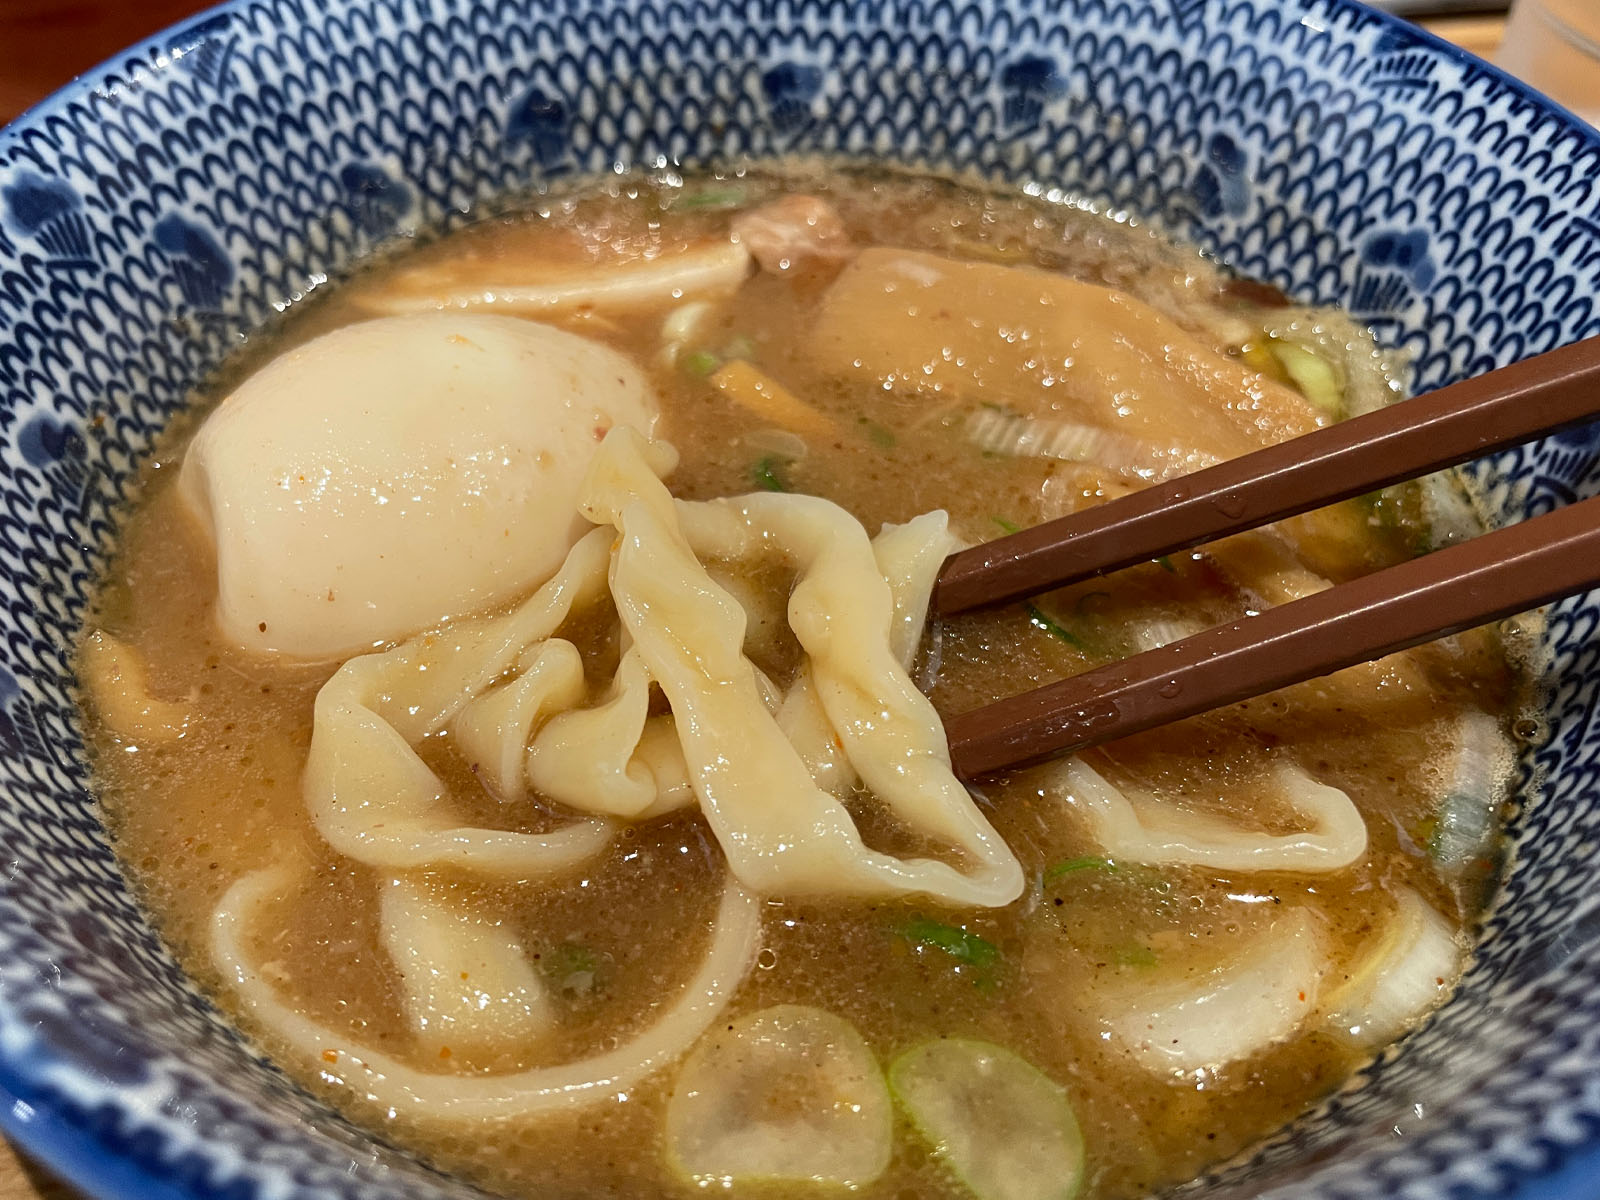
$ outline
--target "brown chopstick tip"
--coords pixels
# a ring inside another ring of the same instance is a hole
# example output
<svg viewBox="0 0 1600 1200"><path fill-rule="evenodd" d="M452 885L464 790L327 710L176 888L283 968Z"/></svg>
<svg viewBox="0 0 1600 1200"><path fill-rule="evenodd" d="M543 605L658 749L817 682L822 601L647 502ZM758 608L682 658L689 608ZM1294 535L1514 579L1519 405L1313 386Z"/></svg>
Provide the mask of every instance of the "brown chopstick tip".
<svg viewBox="0 0 1600 1200"><path fill-rule="evenodd" d="M1079 750L1259 695L1600 587L1600 496L1580 502L1164 646L946 719L945 728L955 773L966 780Z"/></svg>
<svg viewBox="0 0 1600 1200"><path fill-rule="evenodd" d="M942 566L931 600L934 612L949 613L1022 598L1171 554L1455 465L1595 420L1600 392L1600 337L1595 337L1349 420L952 555Z"/></svg>

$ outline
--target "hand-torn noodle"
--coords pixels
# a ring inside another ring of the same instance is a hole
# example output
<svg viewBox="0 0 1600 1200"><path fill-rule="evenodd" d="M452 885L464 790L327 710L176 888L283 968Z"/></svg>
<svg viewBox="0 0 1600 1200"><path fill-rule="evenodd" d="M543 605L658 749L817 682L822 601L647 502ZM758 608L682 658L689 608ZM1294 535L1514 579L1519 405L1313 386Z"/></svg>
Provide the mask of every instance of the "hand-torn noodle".
<svg viewBox="0 0 1600 1200"><path fill-rule="evenodd" d="M352 1044L348 1036L316 1023L281 998L246 948L249 930L293 881L293 869L281 865L246 875L230 888L216 908L210 929L213 960L249 1015L331 1082L345 1084L369 1101L399 1113L450 1122L470 1122L547 1113L609 1099L682 1055L721 1011L750 968L760 936L760 902L731 879L725 884L705 956L676 998L662 1006L656 1019L639 1033L609 1051L573 1062L508 1074L467 1075L421 1072L376 1049Z"/></svg>
<svg viewBox="0 0 1600 1200"><path fill-rule="evenodd" d="M558 314L577 311L631 312L694 295L727 293L737 287L753 269L751 254L735 241L720 241L604 266L543 264L509 274L494 264L488 274L467 272L456 264L404 272L389 286L361 298L369 311L400 314L447 310L486 310L551 318Z"/></svg>
<svg viewBox="0 0 1600 1200"><path fill-rule="evenodd" d="M516 753L527 744L527 783L571 808L611 818L640 819L698 799L735 872L746 885L766 894L928 895L953 904L1004 905L1021 892L1021 867L952 774L939 717L906 673L935 572L952 543L941 515L886 531L876 548L848 513L815 497L766 495L695 504L675 502L657 477L676 461L671 449L619 428L601 444L582 495L590 519L616 524L622 535L609 555L610 587L631 646L623 655L608 695L593 708L572 707L581 690L575 657L548 641L571 612L597 592L609 535L597 529L580 542L554 580L506 618L466 623L346 665L321 692L305 790L319 828L334 847L371 865L408 869L447 862L496 877L545 874L579 864L610 835L594 821L541 836L454 827L441 784L416 753L416 742L454 718L501 794L517 794ZM745 611L707 574L696 553L727 559L752 556L774 545L800 564L789 619L809 657L774 719L767 682L743 654ZM843 804L812 778L826 749L840 792L860 778L912 830L965 856L962 869L932 858L902 859L867 848ZM673 725L648 719L651 681L660 684L673 710ZM524 659L528 668L508 684L495 681Z"/></svg>
<svg viewBox="0 0 1600 1200"><path fill-rule="evenodd" d="M88 688L97 713L114 734L126 741L158 744L177 740L187 733L192 718L191 705L186 702L160 700L151 695L145 665L132 647L100 629L85 639L80 655L80 676Z"/></svg>
<svg viewBox="0 0 1600 1200"><path fill-rule="evenodd" d="M1149 797L1119 790L1081 760L1072 757L1049 769L1049 788L1086 817L1096 841L1112 858L1151 864L1189 864L1220 870L1296 870L1304 872L1334 871L1353 864L1366 852L1367 827L1346 792L1312 781L1297 765L1283 764L1277 771L1283 794L1306 823L1304 832L1278 836L1241 830L1221 820L1164 805Z"/></svg>
<svg viewBox="0 0 1600 1200"><path fill-rule="evenodd" d="M948 517L942 512L931 512L902 525L886 525L872 544L874 558L890 589L895 609L890 632L890 649L904 670L911 669L922 635L934 579L945 558L962 545L948 530ZM813 670L808 663L803 666L775 714L780 727L801 756L816 785L843 799L860 781L845 752L844 743L834 731L818 695ZM720 522L723 548L740 539L741 531L728 525L725 513ZM703 507L688 510L691 537L711 510Z"/></svg>
<svg viewBox="0 0 1600 1200"><path fill-rule="evenodd" d="M875 560L889 587L894 603L894 613L890 636L891 651L904 669L910 671L922 637L934 583L944 560L964 544L949 531L949 519L943 511L924 513L903 525L886 525L872 543Z"/></svg>
<svg viewBox="0 0 1600 1200"><path fill-rule="evenodd" d="M320 833L337 851L366 864L393 870L455 865L480 874L506 879L540 877L577 866L602 850L612 835L607 822L583 819L549 834L528 834L459 826L451 817L442 785L418 755L413 744L443 726L518 661L529 646L550 637L571 612L594 598L602 589L609 535L597 529L578 542L555 577L514 612L502 618L462 622L441 633L424 635L386 653L351 659L317 696L313 740L304 775L306 801Z"/></svg>
<svg viewBox="0 0 1600 1200"><path fill-rule="evenodd" d="M658 794L656 776L644 762L636 761L636 753L643 736L649 708L650 675L640 654L632 649L623 654L607 697L598 705L557 714L539 731L527 753L527 772L535 789L584 809L631 819L637 818L655 806Z"/></svg>
<svg viewBox="0 0 1600 1200"><path fill-rule="evenodd" d="M575 645L558 638L550 638L525 655L529 664L511 681L481 694L462 707L451 726L458 745L480 779L503 800L522 800L527 788L526 748L539 721L551 713L570 708L582 699L584 679L581 657Z"/></svg>
<svg viewBox="0 0 1600 1200"><path fill-rule="evenodd" d="M492 1061L509 1046L523 1045L548 1033L556 1018L543 986L519 942L506 928L504 916L492 917L475 904L464 904L412 877L396 877L380 887L379 917L386 949L398 969L404 989L404 1008L418 1048L432 1060Z"/></svg>
<svg viewBox="0 0 1600 1200"><path fill-rule="evenodd" d="M744 612L706 573L680 524L679 507L647 467L645 442L629 430L610 434L594 461L583 507L592 520L615 523L623 535L611 565L611 590L626 631L674 710L686 761L702 808L734 871L749 886L768 894L928 895L956 904L1004 905L1021 893L1021 868L951 772L939 718L889 650L892 598L860 524L836 506L814 497L770 495L704 503L723 532L746 542L717 545L724 558L771 537L801 563L800 576L790 602L790 621L808 657L820 700L856 771L903 822L957 848L977 865L968 873L934 859L901 859L868 849L839 800L814 784L801 757L766 709L753 669L743 654ZM690 522L696 506L683 505Z"/></svg>
<svg viewBox="0 0 1600 1200"><path fill-rule="evenodd" d="M677 460L671 448L618 428L601 443L581 493L584 515L603 525L577 542L557 575L506 617L467 621L346 664L319 693L303 789L317 827L335 850L391 872L453 865L490 879L541 879L590 861L612 838L610 820L584 819L540 835L462 826L452 819L446 789L417 752L422 739L449 726L484 781L502 798L519 799L530 786L575 810L637 821L698 801L732 869L714 942L700 975L644 1048L562 1068L472 1079L416 1072L374 1051L330 1046L333 1035L282 1005L243 951L238 931L286 872L263 872L235 884L213 919L214 952L257 1017L307 1055L320 1054L372 1097L397 1107L403 1100L445 1117L520 1114L613 1091L683 1049L743 977L760 923L751 894L927 895L954 904L1005 905L1022 890L1021 867L952 774L939 717L908 676L938 564L954 545L942 513L885 530L875 544L842 508L810 496L761 496L693 504L674 501L659 479ZM541 986L516 939L401 875L386 884L380 913L386 947L399 968L415 1038L434 1055L539 1039L551 1019ZM707 572L697 555L745 559L774 547L799 566L788 618L807 656L786 697L744 657L745 611ZM817 769L790 738L832 750L840 790L862 781L910 828L961 855L960 865L869 850L842 803L812 778ZM581 656L556 634L566 619L598 597L608 583L626 638L609 690L588 707ZM673 712L651 716L650 690L659 684Z"/></svg>

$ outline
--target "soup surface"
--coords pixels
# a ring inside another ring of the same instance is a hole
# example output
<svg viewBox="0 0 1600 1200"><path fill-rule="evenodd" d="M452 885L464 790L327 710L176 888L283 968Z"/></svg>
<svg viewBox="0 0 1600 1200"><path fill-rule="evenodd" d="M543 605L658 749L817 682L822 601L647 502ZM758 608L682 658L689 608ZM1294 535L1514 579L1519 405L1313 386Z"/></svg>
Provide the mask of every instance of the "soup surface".
<svg viewBox="0 0 1600 1200"><path fill-rule="evenodd" d="M1303 1111L1449 994L1497 869L1495 839L1521 690L1497 635L1479 630L1055 763L983 782L973 802L1021 892L964 903L926 889L750 885L760 928L714 1013L623 1087L600 1071L589 1099L526 1106L491 1083L624 1049L705 980L729 912L722 830L681 787L649 810L590 818L603 844L567 870L493 873L439 859L378 867L326 833L307 756L336 718L331 681L346 660L402 642L422 624L365 637L360 617L387 597L357 595L350 636L312 615L291 646L284 631L227 591L256 543L230 544L225 489L244 477L216 442L204 521L179 470L210 403L199 402L154 455L100 594L81 662L100 796L126 866L179 959L304 1084L350 1115L447 1169L509 1195L683 1194L704 1185L799 1196L839 1179L871 1196L1015 1196L1137 1197L1226 1159ZM321 334L398 313L505 313L602 343L633 364L660 408L653 435L680 455L665 481L677 500L810 495L837 502L867 533L943 509L956 539L981 542L1397 398L1392 363L1341 313L1301 310L1140 229L1043 200L894 175L748 173L729 178L617 180L407 251L297 312L215 395ZM945 715L1155 646L1430 550L1476 527L1451 482L1433 479L1011 606L932 623L906 670ZM550 834L577 827L534 766L506 786L454 720L407 737L433 780L427 828ZM709 575L745 610L744 653L769 695L791 694L817 654L793 624L804 556L699 553ZM865 784L874 768L858 761L836 793L865 846L898 863L933 859L975 893L989 853L931 834ZM622 711L634 641L618 627L625 604L601 588L558 625L583 667L572 713ZM555 557L515 582L454 600L450 616L514 612L588 527L570 508L544 516ZM451 596L453 540L406 557L405 572ZM441 995L464 944L483 961L465 1012ZM657 666L637 720L685 714ZM284 555L279 571L314 573L307 557ZM586 447L615 447L606 419ZM532 546L528 521L503 536Z"/></svg>

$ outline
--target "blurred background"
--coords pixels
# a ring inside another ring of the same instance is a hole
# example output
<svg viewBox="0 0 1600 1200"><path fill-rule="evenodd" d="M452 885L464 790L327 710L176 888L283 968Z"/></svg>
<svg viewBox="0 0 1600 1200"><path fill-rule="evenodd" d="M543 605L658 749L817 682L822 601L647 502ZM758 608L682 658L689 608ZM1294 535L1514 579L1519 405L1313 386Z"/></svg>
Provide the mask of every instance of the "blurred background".
<svg viewBox="0 0 1600 1200"><path fill-rule="evenodd" d="M0 0L0 123L11 119L71 78L147 36L210 5L189 0Z"/></svg>

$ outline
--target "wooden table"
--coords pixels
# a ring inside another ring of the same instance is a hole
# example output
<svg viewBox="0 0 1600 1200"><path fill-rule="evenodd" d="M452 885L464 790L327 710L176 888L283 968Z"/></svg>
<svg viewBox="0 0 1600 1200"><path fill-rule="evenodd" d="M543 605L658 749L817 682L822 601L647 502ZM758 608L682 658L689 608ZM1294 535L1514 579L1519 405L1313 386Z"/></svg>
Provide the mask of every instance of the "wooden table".
<svg viewBox="0 0 1600 1200"><path fill-rule="evenodd" d="M1473 53L1483 57L1491 56L1499 47L1505 27L1505 18L1501 16L1467 16L1426 20L1421 23L1440 36L1452 41Z"/></svg>
<svg viewBox="0 0 1600 1200"><path fill-rule="evenodd" d="M151 33L209 5L188 0L143 0L139 3L123 3L118 0L0 0L0 123L10 119L70 79ZM77 1200L79 1195L0 1140L0 1200ZM1479 55L1489 54L1498 46L1504 22L1498 17L1445 18L1424 24Z"/></svg>

